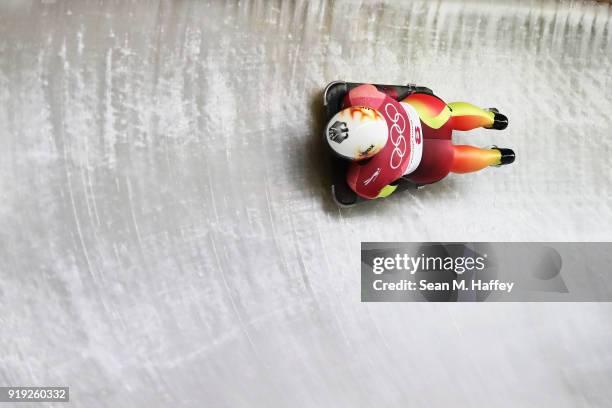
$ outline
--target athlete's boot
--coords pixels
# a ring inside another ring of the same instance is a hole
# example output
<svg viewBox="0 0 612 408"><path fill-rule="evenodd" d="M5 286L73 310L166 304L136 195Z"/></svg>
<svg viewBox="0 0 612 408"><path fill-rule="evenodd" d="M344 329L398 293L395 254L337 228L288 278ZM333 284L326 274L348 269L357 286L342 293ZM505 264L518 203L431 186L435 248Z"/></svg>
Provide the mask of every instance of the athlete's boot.
<svg viewBox="0 0 612 408"><path fill-rule="evenodd" d="M501 153L500 154L499 163L497 164L491 165L494 167L498 167L509 164L513 163L515 160L515 154L513 150L509 148L500 148L494 145L486 147L486 149L497 150Z"/></svg>
<svg viewBox="0 0 612 408"><path fill-rule="evenodd" d="M494 113L494 122L489 128L495 129L497 130L501 130L505 129L508 125L508 118L504 115L500 113L499 113L498 109L494 108L490 108L487 110Z"/></svg>
<svg viewBox="0 0 612 408"><path fill-rule="evenodd" d="M501 154L500 162L499 166L510 164L514 162L515 160L515 154L513 150L508 148L497 148L497 150L499 150Z"/></svg>

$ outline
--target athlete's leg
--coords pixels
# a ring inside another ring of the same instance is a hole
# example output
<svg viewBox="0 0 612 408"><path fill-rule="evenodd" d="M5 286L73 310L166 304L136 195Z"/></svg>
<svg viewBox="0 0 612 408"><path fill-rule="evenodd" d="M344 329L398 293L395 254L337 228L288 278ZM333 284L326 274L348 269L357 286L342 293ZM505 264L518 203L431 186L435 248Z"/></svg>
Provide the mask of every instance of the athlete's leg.
<svg viewBox="0 0 612 408"><path fill-rule="evenodd" d="M413 93L401 101L410 105L416 110L422 122L433 129L440 129L443 125L447 123L451 116L451 111L444 101L434 95L419 93Z"/></svg>
<svg viewBox="0 0 612 408"><path fill-rule="evenodd" d="M450 102L448 105L451 110L453 129L463 131L471 130L478 127L492 128L495 122L495 118L496 112L494 111L486 110L465 102Z"/></svg>
<svg viewBox="0 0 612 408"><path fill-rule="evenodd" d="M508 151L512 153L512 161L514 158L514 153L508 149L499 149L497 148L483 149L467 145L454 145L453 147L454 151L453 160L450 171L456 173L467 173L477 171L489 166L505 164L504 161L509 162L503 158L508 155Z"/></svg>

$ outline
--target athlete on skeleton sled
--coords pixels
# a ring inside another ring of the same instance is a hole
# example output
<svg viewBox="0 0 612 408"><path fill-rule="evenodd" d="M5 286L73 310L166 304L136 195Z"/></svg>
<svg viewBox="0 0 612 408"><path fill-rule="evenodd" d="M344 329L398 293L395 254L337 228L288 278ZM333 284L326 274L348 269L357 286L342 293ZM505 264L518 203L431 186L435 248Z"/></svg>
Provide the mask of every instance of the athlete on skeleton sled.
<svg viewBox="0 0 612 408"><path fill-rule="evenodd" d="M480 127L502 130L507 127L508 119L495 108L483 109L465 102L452 102L447 104L426 88L413 87L402 95L397 95L404 87L375 86L370 84L353 84L352 89L345 93L339 111L332 115L325 129L326 142L338 157L350 162L345 167L345 181L352 191L365 200L390 196L403 181L418 186L437 182L450 173L465 173L477 171L489 166L499 166L512 163L515 157L512 149L493 147L484 149L466 145L452 145L452 130L465 131ZM335 191L336 199L340 205L352 204L351 200L340 199ZM326 90L326 107L330 87L336 83L331 83ZM328 117L333 113L328 109Z"/></svg>

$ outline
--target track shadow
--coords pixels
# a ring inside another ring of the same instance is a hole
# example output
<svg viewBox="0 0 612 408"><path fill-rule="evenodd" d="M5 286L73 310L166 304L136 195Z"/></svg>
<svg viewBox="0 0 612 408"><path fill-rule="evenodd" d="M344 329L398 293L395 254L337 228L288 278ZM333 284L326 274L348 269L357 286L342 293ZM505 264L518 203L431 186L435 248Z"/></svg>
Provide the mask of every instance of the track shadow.
<svg viewBox="0 0 612 408"><path fill-rule="evenodd" d="M312 120L310 135L305 144L306 160L306 165L309 167L307 171L308 177L305 178L310 185L308 186L310 190L319 194L319 199L322 200L324 210L329 213L338 214L338 207L334 201L331 194L332 177L331 174L331 156L325 145L322 137L326 122L323 101L323 88L311 96L309 104Z"/></svg>

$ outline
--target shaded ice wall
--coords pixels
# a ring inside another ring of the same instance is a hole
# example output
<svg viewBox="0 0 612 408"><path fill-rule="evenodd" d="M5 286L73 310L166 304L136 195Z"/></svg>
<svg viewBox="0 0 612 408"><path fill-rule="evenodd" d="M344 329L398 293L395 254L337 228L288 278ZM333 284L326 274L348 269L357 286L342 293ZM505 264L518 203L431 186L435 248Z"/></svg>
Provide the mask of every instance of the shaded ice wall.
<svg viewBox="0 0 612 408"><path fill-rule="evenodd" d="M59 1L1 1L0 19L0 385L69 385L73 407L216 407L597 406L612 406L611 304L361 304L359 300L360 241L612 240L612 97L612 14L609 5L584 2L461 2L453 1L379 2L337 1L333 2ZM449 178L415 194L406 193L348 210L338 210L330 200L325 152L320 143L322 87L334 79L386 83L414 82L431 87L443 98L497 107L511 119L505 132L478 130L456 136L457 142L514 147L518 159L512 166Z"/></svg>

